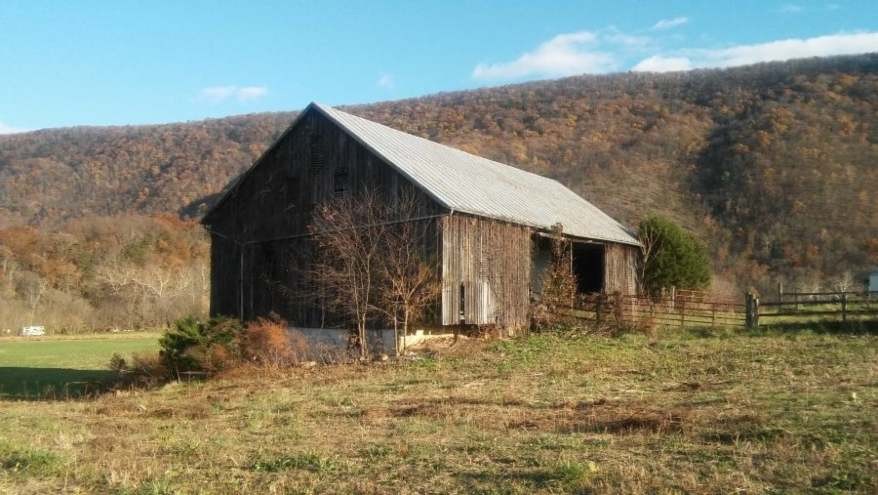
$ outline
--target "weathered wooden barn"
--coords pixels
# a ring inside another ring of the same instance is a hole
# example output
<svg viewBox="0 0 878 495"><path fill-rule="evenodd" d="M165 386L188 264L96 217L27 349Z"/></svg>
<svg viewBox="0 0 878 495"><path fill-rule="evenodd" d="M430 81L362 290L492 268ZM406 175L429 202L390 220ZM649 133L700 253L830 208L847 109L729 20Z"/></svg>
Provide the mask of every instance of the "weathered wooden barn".
<svg viewBox="0 0 878 495"><path fill-rule="evenodd" d="M405 188L414 189L422 206L415 221L434 221L435 242L430 242L442 286L441 308L436 312L435 325L495 325L509 329L528 326L530 299L541 286L541 277L551 255L545 235L556 223L573 243L572 269L577 275L580 292L635 293L638 242L623 226L557 181L439 144L314 102L305 109L273 145L228 190L202 221L211 234L211 314L237 316L245 320L276 313L296 326L312 328L339 324L307 300L290 297L287 288L309 284L289 268L291 259L307 260L312 250L308 228L315 205L339 195L355 194L367 187L378 189L385 201L394 201Z"/></svg>

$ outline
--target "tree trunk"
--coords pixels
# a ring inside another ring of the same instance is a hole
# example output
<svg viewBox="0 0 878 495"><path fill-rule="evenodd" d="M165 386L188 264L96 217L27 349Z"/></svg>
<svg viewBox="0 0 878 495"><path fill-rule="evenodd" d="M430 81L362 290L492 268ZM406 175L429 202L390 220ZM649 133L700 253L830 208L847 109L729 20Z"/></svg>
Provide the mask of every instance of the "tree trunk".
<svg viewBox="0 0 878 495"><path fill-rule="evenodd" d="M405 349L406 343L406 339L409 332L409 325L410 311L407 306L404 310L403 321L403 349Z"/></svg>

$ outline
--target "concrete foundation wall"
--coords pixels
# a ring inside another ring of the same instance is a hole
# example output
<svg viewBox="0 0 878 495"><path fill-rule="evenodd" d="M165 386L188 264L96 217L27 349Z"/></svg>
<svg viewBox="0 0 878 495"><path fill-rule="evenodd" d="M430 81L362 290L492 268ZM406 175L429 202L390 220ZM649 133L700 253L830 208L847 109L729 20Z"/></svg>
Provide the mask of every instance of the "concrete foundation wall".
<svg viewBox="0 0 878 495"><path fill-rule="evenodd" d="M290 332L297 332L304 336L316 358L321 355L351 353L356 354L357 349L350 349L349 344L351 336L351 330L345 329L311 328L289 327ZM391 356L395 354L394 331L390 329L372 329L367 332L369 348L374 355L385 354ZM406 337L405 342L400 342L406 347L418 344L431 337L422 330L417 330Z"/></svg>

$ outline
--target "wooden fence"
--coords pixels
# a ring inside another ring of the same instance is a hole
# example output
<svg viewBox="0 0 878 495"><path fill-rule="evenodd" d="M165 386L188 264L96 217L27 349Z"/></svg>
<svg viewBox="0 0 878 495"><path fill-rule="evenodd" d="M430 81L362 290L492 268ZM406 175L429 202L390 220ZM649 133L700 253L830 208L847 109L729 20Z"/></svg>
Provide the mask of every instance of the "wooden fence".
<svg viewBox="0 0 878 495"><path fill-rule="evenodd" d="M878 320L878 292L784 292L779 291L777 300L761 302L757 296L748 293L746 301L748 320L748 326L755 328L762 323L794 323L799 321L834 320L845 322L853 320Z"/></svg>
<svg viewBox="0 0 878 495"><path fill-rule="evenodd" d="M878 320L878 292L808 292L784 293L778 300L761 302L756 295L749 293L742 300L720 299L699 291L669 290L654 298L643 295L599 294L578 296L572 307L562 310L565 316L580 320L601 323L624 323L628 324L650 322L658 326L669 327L722 327L757 328L762 324L796 323L817 320L835 320L843 322L858 320Z"/></svg>
<svg viewBox="0 0 878 495"><path fill-rule="evenodd" d="M579 296L572 307L565 311L566 316L586 321L601 323L652 323L659 326L670 327L684 327L688 326L707 327L744 327L746 321L745 304L741 301L712 299L706 294L693 291L669 291L657 297L650 297L642 295L600 294Z"/></svg>

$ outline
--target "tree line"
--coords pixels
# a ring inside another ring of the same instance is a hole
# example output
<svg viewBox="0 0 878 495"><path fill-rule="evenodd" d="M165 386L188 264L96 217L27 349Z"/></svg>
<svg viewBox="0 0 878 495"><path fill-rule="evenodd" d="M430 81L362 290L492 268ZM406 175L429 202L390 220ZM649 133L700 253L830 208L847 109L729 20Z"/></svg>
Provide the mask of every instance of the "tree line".
<svg viewBox="0 0 878 495"><path fill-rule="evenodd" d="M56 231L41 230L27 225L0 229L0 333L14 333L25 325L43 325L54 332L74 332L82 330L122 330L163 326L185 315L206 315L209 298L209 242L200 225L171 216L118 215L111 217L87 217L68 222Z"/></svg>

